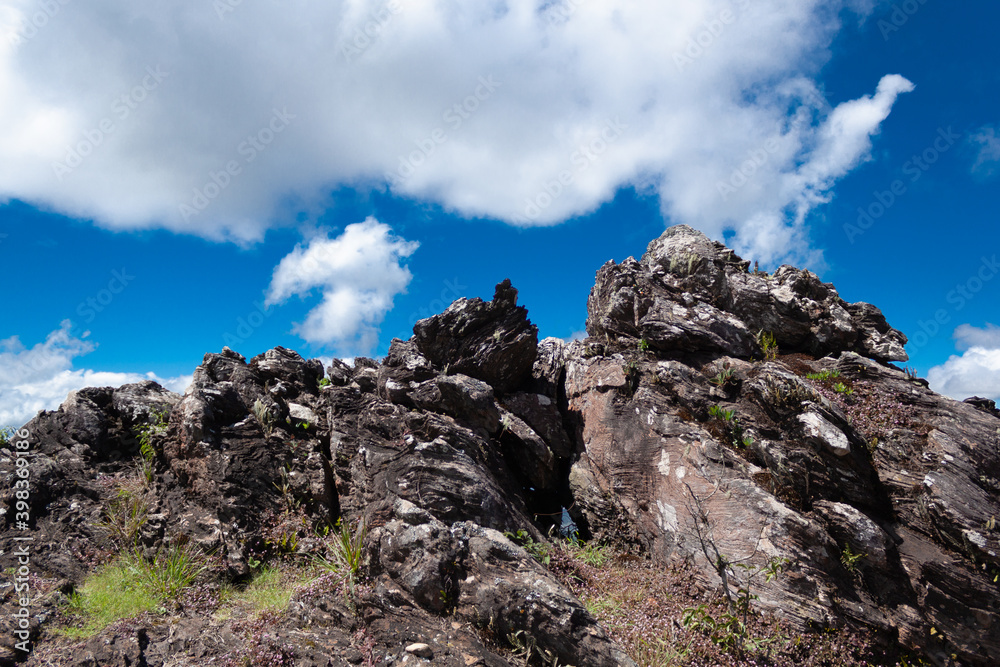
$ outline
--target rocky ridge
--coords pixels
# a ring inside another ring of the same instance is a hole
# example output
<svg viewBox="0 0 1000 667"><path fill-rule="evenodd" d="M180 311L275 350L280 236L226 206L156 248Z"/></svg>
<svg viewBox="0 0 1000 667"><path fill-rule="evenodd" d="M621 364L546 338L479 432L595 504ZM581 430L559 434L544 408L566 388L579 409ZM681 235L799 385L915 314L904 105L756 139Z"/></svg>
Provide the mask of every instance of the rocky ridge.
<svg viewBox="0 0 1000 667"><path fill-rule="evenodd" d="M745 569L783 562L782 575L756 585L755 608L801 630L831 628L870 630L883 646L904 648L935 665L990 665L1000 661L1000 531L1000 418L990 401L957 402L938 395L890 362L906 361L904 337L871 304L849 304L812 273L784 265L769 276L689 227L678 226L653 241L642 258L601 266L588 302L587 340L540 340L509 280L498 285L493 300L459 299L443 313L418 322L409 341L394 340L385 359L323 364L278 347L248 361L232 349L206 355L183 397L150 383L75 391L59 409L29 421L32 600L28 664L121 665L242 664L515 664L510 638L530 638L537 659L568 666L636 664L561 578L522 547L551 540L565 507L583 538L664 565L687 562L695 582L706 591L738 588ZM239 620L206 613L201 602L182 597L167 614L117 624L75 642L57 634L68 598L96 567L127 546L109 519L142 457L139 434L167 412L166 426L153 432L143 519L127 538L147 559L176 544L210 555L215 581L247 582L265 562L321 553L331 525L366 525L361 579L347 591L337 582L298 593L284 612L266 618L273 635L266 645ZM18 549L14 486L16 450L3 450L3 559ZM22 660L12 629L0 637L0 665ZM11 619L19 606L11 582L3 581L3 618ZM261 649L273 662L232 662Z"/></svg>

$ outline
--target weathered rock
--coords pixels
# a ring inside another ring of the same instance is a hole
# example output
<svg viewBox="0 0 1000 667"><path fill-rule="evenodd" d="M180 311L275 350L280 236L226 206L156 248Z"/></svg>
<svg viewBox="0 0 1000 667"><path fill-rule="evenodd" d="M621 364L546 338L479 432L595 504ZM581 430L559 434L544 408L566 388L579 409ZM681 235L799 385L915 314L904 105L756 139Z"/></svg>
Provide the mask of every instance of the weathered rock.
<svg viewBox="0 0 1000 667"><path fill-rule="evenodd" d="M872 305L843 303L835 289L808 272L784 266L770 276L748 272L748 263L695 231L678 226L651 243L643 258L603 266L590 296L587 341L538 340L509 282L499 284L493 301L459 299L444 313L419 322L410 341L394 341L385 360L332 361L322 388L323 365L278 347L248 361L230 349L206 356L182 398L151 383L74 392L56 412L42 413L29 423L33 566L41 595L30 629L40 646L32 664L210 664L263 646L302 665L420 662L459 667L509 665L512 658L484 637L526 636L551 661L579 666L633 665L581 604L546 568L503 535L509 531L541 542L565 506L585 538L626 546L663 566L683 560L700 587L721 587L720 561L762 568L775 559L788 559L780 577L754 583L757 607L783 617L794 628L865 628L934 664L984 667L1000 661L1000 528L1000 420L991 401L952 402L885 362L904 358L904 340ZM347 601L336 585L300 593L268 626L268 639L250 637L238 622L179 607L168 616L113 626L78 647L48 633L62 599L120 544L100 524L125 479L134 479L138 425L154 423L160 411L169 411L169 428L153 436L152 481L141 491L150 511L135 540L148 553L182 541L212 551L229 579L249 576L253 562L292 542L303 560L321 540L311 529L334 524L369 527L360 580ZM13 452L4 450L1 551L14 550ZM757 336L762 331L774 334L781 354L767 360ZM733 566L724 572L729 586L744 584L747 571ZM12 654L9 639L0 639L0 664ZM3 593L0 615L11 613L11 596Z"/></svg>
<svg viewBox="0 0 1000 667"><path fill-rule="evenodd" d="M610 262L600 269L588 303L588 333L598 340L628 338L645 340L649 346L659 350L705 351L745 358L760 354L753 337L760 332L773 333L782 352L804 352L818 357L852 350L882 361L906 361L904 335L888 326L880 310L868 304L846 304L831 285L822 283L814 274L787 266L780 267L772 276L747 272L749 264L727 248L684 225L672 227L650 244L640 263L630 258L619 265Z"/></svg>
<svg viewBox="0 0 1000 667"><path fill-rule="evenodd" d="M414 341L420 352L438 368L450 373L462 373L489 383L498 392L505 393L516 388L528 378L535 359L537 347L537 329L527 318L527 309L516 305L517 293L508 279L497 285L493 300L487 303L478 298L457 300L444 313L417 322L414 328Z"/></svg>

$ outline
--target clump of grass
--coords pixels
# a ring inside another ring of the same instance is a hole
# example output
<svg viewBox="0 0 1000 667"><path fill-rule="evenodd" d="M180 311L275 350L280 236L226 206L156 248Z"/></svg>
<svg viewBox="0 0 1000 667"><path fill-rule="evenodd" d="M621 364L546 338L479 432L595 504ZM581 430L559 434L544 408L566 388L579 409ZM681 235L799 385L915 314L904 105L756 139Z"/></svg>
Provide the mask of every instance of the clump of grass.
<svg viewBox="0 0 1000 667"><path fill-rule="evenodd" d="M564 542L559 546L576 560L588 565L596 567L603 567L611 559L611 549L607 546L579 540L575 532L572 536L564 540Z"/></svg>
<svg viewBox="0 0 1000 667"><path fill-rule="evenodd" d="M840 372L836 370L826 370L818 372L806 374L807 379L822 382L826 382L840 377Z"/></svg>
<svg viewBox="0 0 1000 667"><path fill-rule="evenodd" d="M225 589L221 596L218 617L227 618L238 612L242 615L252 617L271 612L280 612L286 609L300 587L316 577L307 569L288 566L264 566L259 570L248 584L241 589Z"/></svg>
<svg viewBox="0 0 1000 667"><path fill-rule="evenodd" d="M114 494L103 510L103 519L96 525L104 530L119 550L131 549L138 541L142 529L146 524L150 510L150 502L148 496L148 479L140 469L136 474L120 477L104 478L114 480Z"/></svg>
<svg viewBox="0 0 1000 667"><path fill-rule="evenodd" d="M194 550L186 546L175 546L160 553L152 560L146 559L137 551L127 551L89 576L80 587L69 596L67 611L77 618L77 625L60 630L61 634L77 638L90 637L117 621L146 613L163 611L162 606L165 601L176 597L193 582L204 569L203 561Z"/></svg>
<svg viewBox="0 0 1000 667"><path fill-rule="evenodd" d="M264 433L268 436L273 432L275 419L269 407L259 397L255 402L252 408L252 412L259 423Z"/></svg>

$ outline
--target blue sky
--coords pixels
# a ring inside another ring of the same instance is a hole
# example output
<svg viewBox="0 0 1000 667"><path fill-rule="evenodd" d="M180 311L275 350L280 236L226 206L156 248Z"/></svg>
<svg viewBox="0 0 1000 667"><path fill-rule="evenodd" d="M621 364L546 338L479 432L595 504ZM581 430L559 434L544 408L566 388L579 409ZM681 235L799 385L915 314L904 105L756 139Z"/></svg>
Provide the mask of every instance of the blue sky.
<svg viewBox="0 0 1000 667"><path fill-rule="evenodd" d="M278 344L319 357L384 354L392 337L408 338L414 319L438 312L459 296L491 297L495 283L509 276L542 336L572 337L584 329L588 290L601 263L638 255L668 224L689 223L769 269L786 262L813 269L848 301L871 301L910 339L911 364L944 394L1000 397L1000 339L997 184L1000 179L998 9L993 3L737 0L611 3L583 0L458 3L407 0L248 4L224 0L191 8L140 7L114 0L74 3L0 0L0 243L6 316L0 325L0 423L19 424L41 409L54 409L71 389L153 377L179 391L203 356L228 344L248 358Z"/></svg>

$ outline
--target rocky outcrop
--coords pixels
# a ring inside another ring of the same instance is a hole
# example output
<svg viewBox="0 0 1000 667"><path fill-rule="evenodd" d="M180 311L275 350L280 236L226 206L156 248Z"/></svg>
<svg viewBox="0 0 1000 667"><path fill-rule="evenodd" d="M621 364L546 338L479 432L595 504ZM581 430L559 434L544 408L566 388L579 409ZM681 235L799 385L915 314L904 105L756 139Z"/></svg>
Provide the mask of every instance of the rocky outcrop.
<svg viewBox="0 0 1000 667"><path fill-rule="evenodd" d="M588 335L599 340L640 338L655 350L717 353L740 358L762 355L754 337L761 331L773 334L782 350L806 353L818 357L851 350L881 361L906 361L905 335L889 327L880 311L867 303L846 304L830 284L822 283L813 273L782 265L773 275L748 272L749 264L726 247L683 225L671 228L651 244L640 262L630 259L619 265L610 262L600 269L589 302Z"/></svg>
<svg viewBox="0 0 1000 667"><path fill-rule="evenodd" d="M602 266L589 300L588 340L540 340L508 280L498 285L493 300L459 299L442 314L418 322L410 341L394 340L385 359L321 364L279 347L248 360L230 349L206 355L183 397L150 383L74 392L57 411L41 414L25 426L30 446L30 527L15 522L14 451L4 450L2 551L11 554L27 531L32 537L32 664L206 664L259 654L304 665L376 664L509 665L532 659L580 667L634 664L584 604L523 546L542 544L561 527L564 507L584 539L610 544L662 566L684 561L703 590L741 587L750 569L784 562L781 576L755 584L756 606L803 632L820 627L873 632L885 646L900 646L937 665L991 665L1000 660L1000 530L1000 421L990 401L955 402L889 364L905 358L905 339L869 304L847 304L814 274L784 266L771 275L755 272L730 250L687 227L674 227L652 242L643 258ZM316 559L337 532L342 526L367 526L358 581L323 578L298 591L282 614L259 620L214 616L208 593L182 598L168 614L116 624L78 645L55 634L66 596L125 545L152 557L173 545L188 545L211 557L207 586L246 582L262 563ZM131 533L113 520L122 496L141 501L144 519ZM0 665L22 658L8 632L0 641ZM1 612L10 619L17 601L7 585ZM147 464L137 478L141 435L145 433Z"/></svg>

